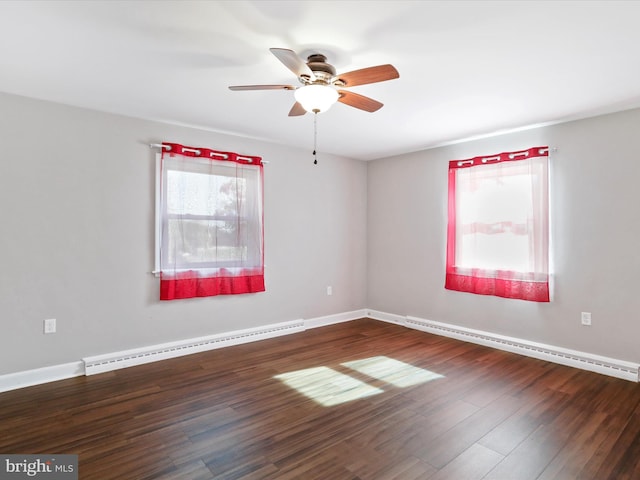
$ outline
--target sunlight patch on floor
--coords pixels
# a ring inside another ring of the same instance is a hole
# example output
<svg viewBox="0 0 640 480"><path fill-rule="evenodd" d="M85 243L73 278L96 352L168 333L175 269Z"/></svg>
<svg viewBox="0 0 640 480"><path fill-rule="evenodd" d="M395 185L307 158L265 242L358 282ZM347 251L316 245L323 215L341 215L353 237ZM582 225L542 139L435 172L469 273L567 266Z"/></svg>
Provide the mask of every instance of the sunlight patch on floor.
<svg viewBox="0 0 640 480"><path fill-rule="evenodd" d="M428 382L443 377L442 375L384 356L378 356L344 363L340 364L368 376L385 382L401 388L412 386Z"/></svg>
<svg viewBox="0 0 640 480"><path fill-rule="evenodd" d="M287 385L324 406L332 406L382 393L383 390L369 385L354 378L336 371L330 368L322 366L277 375L273 378L279 379Z"/></svg>
<svg viewBox="0 0 640 480"><path fill-rule="evenodd" d="M324 406L332 406L382 393L385 391L325 366L321 366L277 375L274 377L309 398ZM399 388L404 388L432 381L444 376L385 356L377 356L364 359L342 363L341 366L355 371Z"/></svg>

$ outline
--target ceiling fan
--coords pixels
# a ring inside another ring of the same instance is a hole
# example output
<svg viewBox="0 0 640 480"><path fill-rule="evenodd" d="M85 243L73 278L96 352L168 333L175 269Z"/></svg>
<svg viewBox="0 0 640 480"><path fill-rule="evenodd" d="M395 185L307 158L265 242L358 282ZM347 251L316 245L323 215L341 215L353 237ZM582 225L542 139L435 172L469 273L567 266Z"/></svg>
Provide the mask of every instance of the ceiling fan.
<svg viewBox="0 0 640 480"><path fill-rule="evenodd" d="M296 101L290 111L288 116L298 116L303 115L307 112L319 113L325 111L337 101L355 108L369 112L374 112L380 109L384 104L371 98L343 89L350 87L380 82L399 78L399 74L395 68L389 64L365 68L337 75L335 68L328 63L325 55L318 53L310 54L305 62L292 50L280 48L271 48L270 51L288 68L296 75L302 86L286 85L255 85L229 86L230 90L236 91L253 90L293 90Z"/></svg>

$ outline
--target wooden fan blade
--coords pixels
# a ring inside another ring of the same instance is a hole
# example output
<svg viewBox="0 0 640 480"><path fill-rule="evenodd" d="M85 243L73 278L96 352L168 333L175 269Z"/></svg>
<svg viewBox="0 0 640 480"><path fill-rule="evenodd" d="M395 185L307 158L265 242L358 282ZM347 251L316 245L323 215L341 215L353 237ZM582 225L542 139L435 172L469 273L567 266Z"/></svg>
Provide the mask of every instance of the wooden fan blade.
<svg viewBox="0 0 640 480"><path fill-rule="evenodd" d="M304 115L307 113L306 111L299 102L296 102L291 109L288 115L289 116L299 116Z"/></svg>
<svg viewBox="0 0 640 480"><path fill-rule="evenodd" d="M383 105L382 103L368 97L361 95L357 94L353 92L343 90L339 90L340 97L339 97L338 101L347 105L369 112L374 112L380 109Z"/></svg>
<svg viewBox="0 0 640 480"><path fill-rule="evenodd" d="M344 86L349 87L385 81L397 78L399 78L399 73L392 65L386 64L353 71L338 75L338 79L344 82Z"/></svg>
<svg viewBox="0 0 640 480"><path fill-rule="evenodd" d="M228 88L233 91L259 90L295 90L297 87L290 85L245 85L241 86L229 86Z"/></svg>
<svg viewBox="0 0 640 480"><path fill-rule="evenodd" d="M292 50L280 48L270 48L270 51L288 68L298 77L307 77L312 81L317 79L307 64Z"/></svg>

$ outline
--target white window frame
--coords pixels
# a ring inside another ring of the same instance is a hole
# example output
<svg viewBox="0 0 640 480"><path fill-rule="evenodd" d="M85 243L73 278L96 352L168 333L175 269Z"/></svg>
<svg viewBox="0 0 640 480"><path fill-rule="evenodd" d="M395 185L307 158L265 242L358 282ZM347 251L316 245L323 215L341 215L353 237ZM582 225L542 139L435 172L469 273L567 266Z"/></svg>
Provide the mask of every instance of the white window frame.
<svg viewBox="0 0 640 480"><path fill-rule="evenodd" d="M152 273L158 278L161 272L162 258L162 241L164 224L163 219L163 210L162 199L163 181L162 172L163 168L162 159L162 153L157 153L155 157L156 162L155 169L155 234L154 269ZM217 262L214 264L204 264L185 267L185 270L197 270L201 271L214 270L221 268L233 269L239 266L232 262ZM261 198L263 192L260 188L258 192L248 191L247 194L250 198L250 202L257 201L261 211L263 207ZM250 267L257 267L260 265L246 265L242 268ZM218 220L213 216L206 216L213 220ZM256 194L259 198L255 199L251 199ZM262 258L259 262L262 263Z"/></svg>

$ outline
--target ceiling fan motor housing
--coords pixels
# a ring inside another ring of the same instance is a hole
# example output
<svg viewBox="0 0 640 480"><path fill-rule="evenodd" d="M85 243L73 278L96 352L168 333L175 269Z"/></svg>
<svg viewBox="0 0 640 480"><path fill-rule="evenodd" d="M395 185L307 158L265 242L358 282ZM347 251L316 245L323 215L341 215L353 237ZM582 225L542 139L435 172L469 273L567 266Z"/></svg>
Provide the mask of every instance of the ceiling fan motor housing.
<svg viewBox="0 0 640 480"><path fill-rule="evenodd" d="M317 81L311 82L303 77L303 83L312 83L316 84L329 85L332 81L336 74L336 71L334 67L326 62L326 56L319 54L313 54L308 56L307 61L307 65L314 74Z"/></svg>

